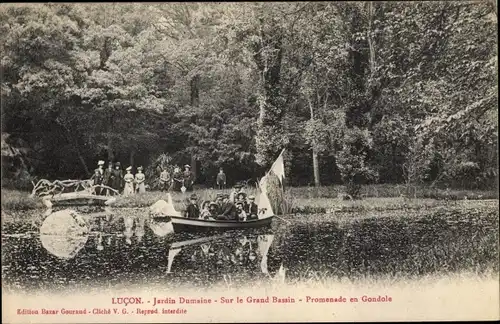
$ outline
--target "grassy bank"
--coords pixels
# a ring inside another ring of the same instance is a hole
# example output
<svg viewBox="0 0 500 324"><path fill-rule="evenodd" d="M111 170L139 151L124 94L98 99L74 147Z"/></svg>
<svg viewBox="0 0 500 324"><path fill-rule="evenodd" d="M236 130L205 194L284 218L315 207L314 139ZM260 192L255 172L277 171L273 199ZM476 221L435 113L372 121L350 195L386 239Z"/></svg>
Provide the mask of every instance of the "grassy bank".
<svg viewBox="0 0 500 324"><path fill-rule="evenodd" d="M416 195L407 198L403 193L403 187L399 185L367 185L362 188L362 199L356 200L343 200L344 192L343 186L327 187L297 187L287 188L285 195L289 203L288 213L327 213L337 211L390 210L421 209L443 206L455 206L465 203L470 204L472 200L498 199L498 194L494 191L450 190L446 190L422 187L415 190ZM31 193L14 190L2 190L2 210L31 210L44 208L39 199L29 197ZM114 207L119 208L136 208L149 207L157 201L167 199L166 193L154 191L127 197L118 197ZM218 192L230 193L230 190L199 189L195 191L200 201L213 200ZM183 194L179 192L171 192L176 209L183 210L189 196L192 192ZM258 195L257 189L247 189L246 194Z"/></svg>
<svg viewBox="0 0 500 324"><path fill-rule="evenodd" d="M40 199L31 197L29 193L24 191L1 189L1 203L2 211L9 210L20 210L18 211L27 210L40 209L44 207Z"/></svg>

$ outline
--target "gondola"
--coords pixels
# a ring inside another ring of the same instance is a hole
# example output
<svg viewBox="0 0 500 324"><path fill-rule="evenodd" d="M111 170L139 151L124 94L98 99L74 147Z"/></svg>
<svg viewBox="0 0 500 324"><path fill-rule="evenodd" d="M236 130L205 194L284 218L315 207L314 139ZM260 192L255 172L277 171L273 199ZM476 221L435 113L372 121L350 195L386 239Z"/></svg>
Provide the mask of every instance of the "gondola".
<svg viewBox="0 0 500 324"><path fill-rule="evenodd" d="M260 192L258 202L258 211L259 209L258 219L245 221L231 220L210 220L182 217L180 212L176 211L170 194L168 194L168 201L163 209L166 211L163 215L154 217L154 221L171 221L174 233L216 232L264 228L271 226L273 218L275 217L271 204L267 195L266 184L267 175L259 181ZM279 175L280 182L284 176L283 155L284 149L273 165L270 170ZM276 170L281 170L281 172L274 172Z"/></svg>
<svg viewBox="0 0 500 324"><path fill-rule="evenodd" d="M186 232L202 232L223 231L232 230L249 229L262 228L270 226L274 216L270 216L265 218L245 221L217 220L207 220L170 216L173 227L175 233Z"/></svg>
<svg viewBox="0 0 500 324"><path fill-rule="evenodd" d="M173 205L172 199L170 194L168 194L168 201L164 209L167 211L162 215L157 215L152 217L155 222L171 222L174 233L188 233L211 232L215 232L241 230L265 228L270 226L274 217L267 195L263 192L260 197L259 209L263 212L259 213L259 218L254 220L241 221L235 220L209 220L193 218L182 217L180 212L176 211Z"/></svg>

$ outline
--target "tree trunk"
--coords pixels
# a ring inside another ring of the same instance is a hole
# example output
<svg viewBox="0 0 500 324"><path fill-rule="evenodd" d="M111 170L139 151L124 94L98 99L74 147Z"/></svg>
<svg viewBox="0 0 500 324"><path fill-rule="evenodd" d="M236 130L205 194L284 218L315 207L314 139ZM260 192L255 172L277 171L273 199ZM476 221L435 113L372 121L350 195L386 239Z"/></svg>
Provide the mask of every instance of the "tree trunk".
<svg viewBox="0 0 500 324"><path fill-rule="evenodd" d="M318 160L318 154L315 141L313 138L312 149L313 169L315 186L318 187L320 186L319 165ZM308 100L310 111L311 121L314 121L314 113L313 106L309 97Z"/></svg>
<svg viewBox="0 0 500 324"><path fill-rule="evenodd" d="M374 41L372 38L372 23L374 11L373 4L372 2L368 2L368 10L369 20L368 18L369 25L367 33L367 38L369 46L369 51L370 57L369 55L370 65L370 73L372 77L374 76L376 67L375 58L375 50Z"/></svg>
<svg viewBox="0 0 500 324"><path fill-rule="evenodd" d="M130 153L130 166L134 166L134 163L135 151L133 148Z"/></svg>
<svg viewBox="0 0 500 324"><path fill-rule="evenodd" d="M315 186L318 187L320 186L320 179L319 170L318 155L317 151L313 147L312 159L313 157L313 162L314 176Z"/></svg>
<svg viewBox="0 0 500 324"><path fill-rule="evenodd" d="M86 174L90 177L91 175L84 159L77 145L75 145L75 146L79 160L83 167Z"/></svg>

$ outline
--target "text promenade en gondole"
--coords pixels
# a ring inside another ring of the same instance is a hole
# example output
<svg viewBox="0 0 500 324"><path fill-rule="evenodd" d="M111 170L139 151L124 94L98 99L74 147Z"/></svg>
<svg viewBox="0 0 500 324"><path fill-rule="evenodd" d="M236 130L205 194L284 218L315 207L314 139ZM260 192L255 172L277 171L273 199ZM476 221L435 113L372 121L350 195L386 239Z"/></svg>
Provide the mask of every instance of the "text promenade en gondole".
<svg viewBox="0 0 500 324"><path fill-rule="evenodd" d="M242 303L251 304L270 304L293 303L301 302L310 303L335 303L358 302L380 303L381 302L392 302L392 297L385 295L371 296L365 295L358 297L346 297L341 295L339 296L323 296L319 297L307 296L301 298L286 296L274 296L258 297L254 296L234 297L221 297L218 299L199 297L195 298L189 297L179 297L175 298L169 297L155 297L151 300L148 300L147 303L152 303L152 306L167 304L213 304L217 303L224 304ZM138 297L112 297L112 304L122 304L126 306L132 304L144 304L143 298Z"/></svg>

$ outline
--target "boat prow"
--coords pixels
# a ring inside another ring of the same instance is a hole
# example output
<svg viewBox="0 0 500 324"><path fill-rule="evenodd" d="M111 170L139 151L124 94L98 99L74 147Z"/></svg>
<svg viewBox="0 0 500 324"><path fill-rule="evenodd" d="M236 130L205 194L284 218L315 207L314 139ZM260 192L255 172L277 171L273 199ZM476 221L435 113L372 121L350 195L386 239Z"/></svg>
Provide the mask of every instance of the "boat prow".
<svg viewBox="0 0 500 324"><path fill-rule="evenodd" d="M163 200L158 201L150 207L151 212L155 215L154 218L159 220L171 217L182 217L181 213L175 209L173 202L173 200L170 193L168 193L167 196L167 201Z"/></svg>

